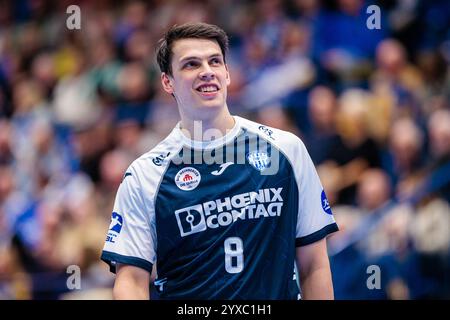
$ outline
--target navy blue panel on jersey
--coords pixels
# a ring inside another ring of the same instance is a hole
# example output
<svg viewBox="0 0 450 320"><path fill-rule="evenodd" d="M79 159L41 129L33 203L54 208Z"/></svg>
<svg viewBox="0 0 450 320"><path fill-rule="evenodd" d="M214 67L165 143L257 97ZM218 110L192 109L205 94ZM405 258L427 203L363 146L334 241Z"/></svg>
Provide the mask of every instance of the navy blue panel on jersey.
<svg viewBox="0 0 450 320"><path fill-rule="evenodd" d="M261 175L260 170L265 164L265 158L260 155L266 152L270 153L273 146L268 145L268 150L258 150L254 157L245 158L245 163L237 164L237 157L233 162L224 165L216 164L170 164L160 184L155 205L156 222L158 243L157 248L157 260L158 279L163 279L165 283L160 293L161 298L172 299L297 299L298 289L294 277L295 242L289 239L295 239L298 207L298 190L293 171L287 159L280 152L279 169L276 175ZM200 178L200 182L193 190L184 190L183 178L194 185ZM241 135L259 140L255 134L243 130ZM251 152L249 139L245 139L245 155ZM189 152L193 154L199 151L184 149L183 153ZM229 145L222 150L223 154L234 145ZM233 141L236 149L239 136ZM186 167L191 168L186 173L182 172ZM180 173L185 175L181 180Z"/></svg>

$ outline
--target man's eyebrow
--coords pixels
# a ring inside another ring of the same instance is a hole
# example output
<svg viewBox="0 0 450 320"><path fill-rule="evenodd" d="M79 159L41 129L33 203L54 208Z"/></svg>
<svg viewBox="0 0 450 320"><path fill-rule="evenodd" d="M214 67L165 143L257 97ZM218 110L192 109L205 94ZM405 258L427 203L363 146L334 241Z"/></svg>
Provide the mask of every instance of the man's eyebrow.
<svg viewBox="0 0 450 320"><path fill-rule="evenodd" d="M201 60L201 57L195 56L187 56L189 57L185 57L180 60L181 63L185 61L192 60ZM222 58L222 54L220 53L216 53L214 54L213 54L207 57L207 59L215 58L218 57Z"/></svg>
<svg viewBox="0 0 450 320"><path fill-rule="evenodd" d="M218 57L222 58L222 54L219 53L215 53L217 54L214 54L208 57L210 58L214 58Z"/></svg>

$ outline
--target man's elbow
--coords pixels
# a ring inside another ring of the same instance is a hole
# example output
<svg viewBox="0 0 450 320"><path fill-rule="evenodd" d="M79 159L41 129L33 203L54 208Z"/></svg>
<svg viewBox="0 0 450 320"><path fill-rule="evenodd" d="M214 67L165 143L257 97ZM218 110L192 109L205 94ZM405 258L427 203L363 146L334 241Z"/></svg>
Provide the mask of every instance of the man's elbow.
<svg viewBox="0 0 450 320"><path fill-rule="evenodd" d="M118 270L115 281L113 289L113 298L116 300L136 300L138 299L147 300L150 298L149 293L149 289L150 273L142 269L132 266L121 266Z"/></svg>
<svg viewBox="0 0 450 320"><path fill-rule="evenodd" d="M118 281L116 281L113 287L113 292L112 292L114 301L115 300L126 300L127 298L127 290L124 290L123 286L122 286L116 282Z"/></svg>
<svg viewBox="0 0 450 320"><path fill-rule="evenodd" d="M121 281L116 281L116 282L113 288L113 300L149 300L150 296L149 295L149 289L147 284L132 282L126 284Z"/></svg>

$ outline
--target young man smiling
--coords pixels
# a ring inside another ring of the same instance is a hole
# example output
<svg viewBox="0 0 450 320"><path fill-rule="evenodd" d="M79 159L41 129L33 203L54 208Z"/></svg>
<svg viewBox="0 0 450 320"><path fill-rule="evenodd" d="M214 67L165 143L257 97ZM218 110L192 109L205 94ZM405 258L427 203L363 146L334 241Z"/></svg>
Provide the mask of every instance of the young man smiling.
<svg viewBox="0 0 450 320"><path fill-rule="evenodd" d="M175 98L182 120L165 139L153 149L133 162L125 174L118 191L102 258L116 275L113 292L116 299L148 299L151 273L154 266L157 274L155 284L161 299L297 299L300 295L294 271L297 266L302 299L333 299L333 290L325 237L338 229L314 166L302 142L292 134L231 115L227 106L227 87L230 83L230 75L225 61L228 39L224 31L216 26L203 23L192 23L172 27L160 42L157 55L163 89ZM206 132L214 130L215 139L207 138ZM197 137L198 123L201 128L201 137ZM215 162L206 161L208 156L214 158ZM192 158L203 160L191 162Z"/></svg>

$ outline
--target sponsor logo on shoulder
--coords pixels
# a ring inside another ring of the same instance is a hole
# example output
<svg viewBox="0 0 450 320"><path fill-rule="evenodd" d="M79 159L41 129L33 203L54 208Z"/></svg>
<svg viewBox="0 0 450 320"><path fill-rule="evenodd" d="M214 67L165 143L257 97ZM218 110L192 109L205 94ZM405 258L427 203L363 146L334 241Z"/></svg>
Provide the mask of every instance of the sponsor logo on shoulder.
<svg viewBox="0 0 450 320"><path fill-rule="evenodd" d="M157 166L161 166L163 163L166 157L167 158L170 154L170 153L169 151L166 155L162 154L161 154L158 156L152 159L152 162Z"/></svg>
<svg viewBox="0 0 450 320"><path fill-rule="evenodd" d="M275 140L273 136L272 137L273 133L273 130L270 129L263 125L260 125L259 128L259 130L263 131L267 136L273 140Z"/></svg>
<svg viewBox="0 0 450 320"><path fill-rule="evenodd" d="M324 190L322 190L321 197L321 201L322 207L325 213L332 215L332 212L331 207L327 198Z"/></svg>
<svg viewBox="0 0 450 320"><path fill-rule="evenodd" d="M196 169L192 167L187 167L182 169L176 174L175 178L175 182L179 189L186 191L190 191L196 188L199 184L201 180L201 176L199 171Z"/></svg>
<svg viewBox="0 0 450 320"><path fill-rule="evenodd" d="M256 169L261 172L262 171L268 167L269 167L270 163L270 159L267 153L265 152L261 152L255 151L250 153L246 156L250 164Z"/></svg>
<svg viewBox="0 0 450 320"><path fill-rule="evenodd" d="M115 243L115 239L120 233L122 228L123 222L123 218L120 214L116 212L112 212L111 221L106 241L107 242Z"/></svg>

